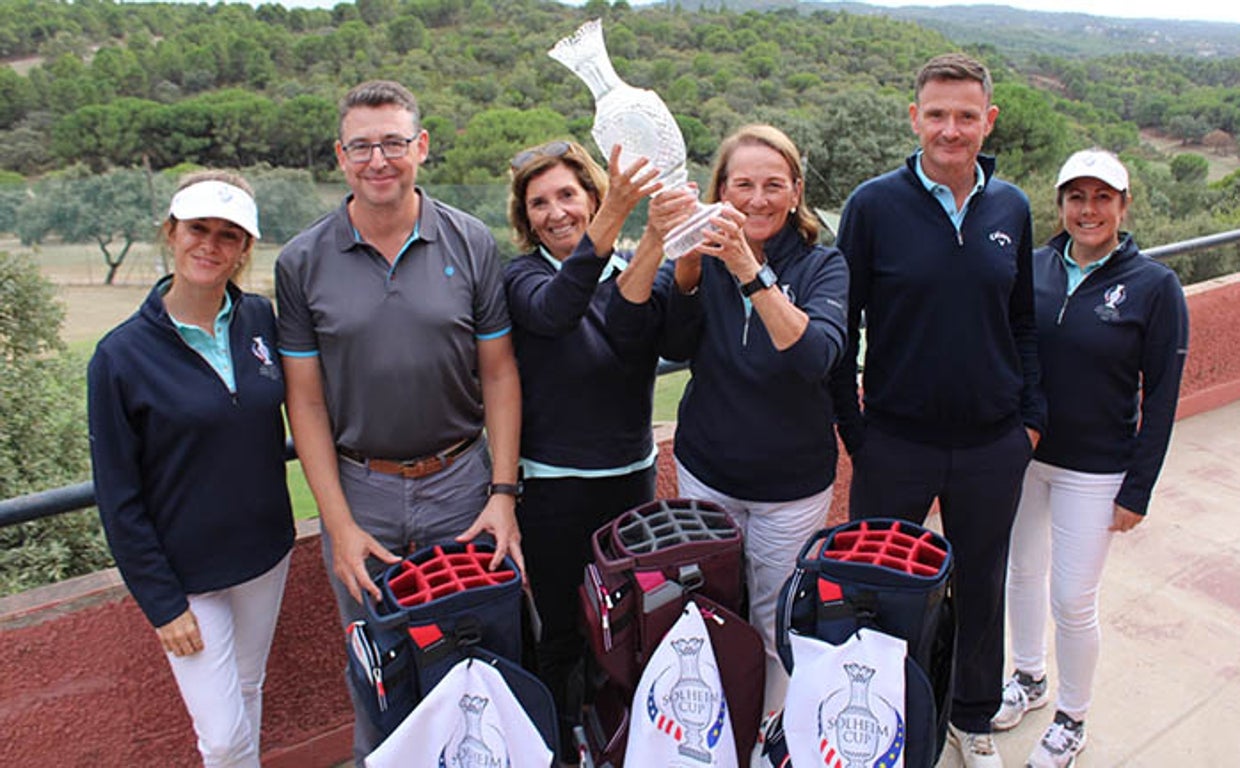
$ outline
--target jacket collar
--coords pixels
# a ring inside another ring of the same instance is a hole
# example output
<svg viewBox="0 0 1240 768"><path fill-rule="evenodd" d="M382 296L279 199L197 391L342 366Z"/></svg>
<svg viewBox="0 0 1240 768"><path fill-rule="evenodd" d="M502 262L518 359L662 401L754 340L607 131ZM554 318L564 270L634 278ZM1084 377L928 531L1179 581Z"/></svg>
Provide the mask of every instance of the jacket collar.
<svg viewBox="0 0 1240 768"><path fill-rule="evenodd" d="M173 278L171 274L158 280L148 294L139 311L140 315L146 319L157 324L176 330L164 304L163 297ZM232 302L232 314L235 316L244 294L239 287L230 280L226 285L226 291Z"/></svg>
<svg viewBox="0 0 1240 768"><path fill-rule="evenodd" d="M784 227L776 234L766 241L763 250L765 257L777 273L781 266L813 246L806 245L795 225L792 217L790 216Z"/></svg>
<svg viewBox="0 0 1240 768"><path fill-rule="evenodd" d="M996 162L993 156L978 154L976 161L980 166L983 174L983 191L995 174ZM911 180L920 188L924 188L917 173L917 160L920 150L916 150L905 159L905 168L910 175Z"/></svg>
<svg viewBox="0 0 1240 768"><path fill-rule="evenodd" d="M1131 233L1121 231L1119 246L1112 252L1107 266L1130 260L1141 254L1139 248ZM1050 239L1047 244L1055 253L1057 259L1061 261L1066 250L1069 238L1066 231L1062 230Z"/></svg>

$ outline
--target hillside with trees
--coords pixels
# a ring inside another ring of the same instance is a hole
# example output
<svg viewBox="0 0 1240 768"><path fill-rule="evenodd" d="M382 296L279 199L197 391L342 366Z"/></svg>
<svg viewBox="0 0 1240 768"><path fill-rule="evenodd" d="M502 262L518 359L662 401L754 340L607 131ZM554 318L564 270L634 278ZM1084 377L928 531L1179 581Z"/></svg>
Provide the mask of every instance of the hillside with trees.
<svg viewBox="0 0 1240 768"><path fill-rule="evenodd" d="M108 260L139 233L129 219L85 228L58 226L50 210L90 176L128 171L135 195L138 168L153 174L190 165L284 169L286 185L337 180L331 148L335 132L335 101L350 84L375 76L401 80L420 97L433 152L421 180L486 218L502 234L507 159L523 145L569 134L588 141L593 106L588 91L570 72L544 54L554 42L588 17L602 16L615 68L628 83L658 90L678 118L699 177L720 137L743 122L768 121L784 127L805 151L811 202L822 209L837 209L858 181L891 166L914 146L905 116L913 72L930 55L961 47L939 31L889 17L793 3L767 11L688 10L681 4L637 7L595 0L578 9L540 0L360 0L325 10L288 9L276 4L123 4L107 1L0 0L0 52L11 64L0 68L0 168L18 175L0 184L0 230L18 231L24 243L50 236L97 242ZM1152 129L1197 145L1211 135L1215 152L1232 152L1240 120L1240 59L1127 53L1092 58L1018 55L989 44L969 45L995 72L1002 115L987 149L999 155L1001 173L1037 191L1067 152L1094 143L1128 154L1148 195L1139 221L1147 242L1160 242L1235 226L1235 178L1209 189L1202 180L1173 175L1167 159L1142 147L1138 132ZM279 215L292 232L316 212L302 210ZM1049 235L1053 220L1049 209L1039 211L1039 235ZM61 222L80 222L82 205Z"/></svg>

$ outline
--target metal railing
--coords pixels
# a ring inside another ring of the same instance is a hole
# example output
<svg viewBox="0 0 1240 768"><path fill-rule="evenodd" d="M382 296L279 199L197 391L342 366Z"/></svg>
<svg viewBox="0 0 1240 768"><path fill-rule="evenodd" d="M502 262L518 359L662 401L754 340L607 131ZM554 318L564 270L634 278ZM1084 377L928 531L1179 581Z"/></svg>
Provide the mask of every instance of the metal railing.
<svg viewBox="0 0 1240 768"><path fill-rule="evenodd" d="M90 508L96 504L93 482L86 481L0 501L0 527L8 526L69 512ZM688 364L660 360L657 370L658 376L687 368ZM285 444L285 458L290 461L296 458L296 452L291 438Z"/></svg>
<svg viewBox="0 0 1240 768"><path fill-rule="evenodd" d="M0 528L59 514L88 508L96 505L93 484L89 481L25 495L0 501ZM1200 251L1234 243L1240 243L1240 230L1234 230L1142 250L1143 255L1160 260L1178 255ZM685 364L659 361L658 376L685 368ZM286 444L286 458L291 461L296 456L291 439Z"/></svg>
<svg viewBox="0 0 1240 768"><path fill-rule="evenodd" d="M1142 249L1142 253L1148 257L1161 260L1174 256L1240 242L1240 230L1234 230L1226 232L1219 233L1146 249Z"/></svg>

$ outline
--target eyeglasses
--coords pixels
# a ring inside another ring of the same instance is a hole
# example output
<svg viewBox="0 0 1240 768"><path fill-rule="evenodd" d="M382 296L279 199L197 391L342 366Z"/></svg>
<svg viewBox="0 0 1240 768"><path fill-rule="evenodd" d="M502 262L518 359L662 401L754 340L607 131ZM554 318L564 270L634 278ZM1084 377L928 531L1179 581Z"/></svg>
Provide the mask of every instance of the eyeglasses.
<svg viewBox="0 0 1240 768"><path fill-rule="evenodd" d="M539 157L562 157L570 151L571 147L570 143L565 141L553 141L538 147L522 151L515 155L510 164L512 170L517 171L523 168Z"/></svg>
<svg viewBox="0 0 1240 768"><path fill-rule="evenodd" d="M369 162L373 156L374 149L378 148L384 158L389 160L403 158L408 154L410 145L416 137L409 138L386 138L378 142L355 141L343 146L344 155L350 162L361 163Z"/></svg>

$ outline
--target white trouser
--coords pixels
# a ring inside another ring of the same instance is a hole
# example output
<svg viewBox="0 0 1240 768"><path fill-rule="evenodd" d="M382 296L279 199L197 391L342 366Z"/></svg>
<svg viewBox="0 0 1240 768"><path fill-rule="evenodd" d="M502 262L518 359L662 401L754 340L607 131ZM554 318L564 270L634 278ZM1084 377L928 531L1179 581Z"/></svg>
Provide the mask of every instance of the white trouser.
<svg viewBox="0 0 1240 768"><path fill-rule="evenodd" d="M179 657L167 654L173 673L192 720L204 766L260 768L261 697L267 660L279 612L291 554L267 572L244 583L213 592L189 595L188 599L202 638L203 650L190 656Z"/></svg>
<svg viewBox="0 0 1240 768"><path fill-rule="evenodd" d="M1007 600L1012 658L1015 668L1040 679L1046 673L1046 611L1049 603L1055 624L1055 645L1058 674L1057 708L1077 720L1083 719L1089 708L1101 637L1098 616L1100 582L1112 534L1114 503L1125 473L1091 474L1056 467L1034 460L1026 471L1021 499L1013 528L1007 578Z"/></svg>
<svg viewBox="0 0 1240 768"><path fill-rule="evenodd" d="M676 462L679 495L684 498L714 502L729 513L743 533L745 554L745 571L749 602L749 622L762 634L766 655L766 672L763 713L782 710L789 678L779 659L775 643L775 616L780 589L795 569L797 555L810 536L825 525L832 500L833 486L809 497L785 502L761 502L742 500L722 493L706 485L688 471L680 462Z"/></svg>

